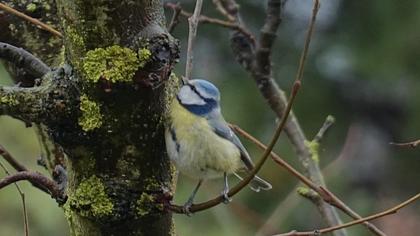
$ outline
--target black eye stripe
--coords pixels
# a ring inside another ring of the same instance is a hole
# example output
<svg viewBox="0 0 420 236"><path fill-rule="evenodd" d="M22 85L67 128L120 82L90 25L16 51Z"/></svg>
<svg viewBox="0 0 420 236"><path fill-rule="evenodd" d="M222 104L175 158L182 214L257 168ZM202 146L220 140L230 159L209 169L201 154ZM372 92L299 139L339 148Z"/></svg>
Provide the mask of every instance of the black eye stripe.
<svg viewBox="0 0 420 236"><path fill-rule="evenodd" d="M199 91L194 86L190 84L186 84L192 91L197 96L203 101L204 101L204 104L191 104L187 102L189 101L184 101L177 95L176 97L179 103L185 108L192 113L196 115L203 116L212 112L216 107L217 109L218 105L217 100L211 98L207 98L201 95Z"/></svg>
<svg viewBox="0 0 420 236"><path fill-rule="evenodd" d="M203 99L203 97L198 91L195 86L191 85L192 84L187 84L193 92L197 94L199 97Z"/></svg>
<svg viewBox="0 0 420 236"><path fill-rule="evenodd" d="M207 98L201 95L197 89L193 85L189 84L187 84L195 94L196 94L202 99L206 102L208 102L215 101L215 100L211 98Z"/></svg>

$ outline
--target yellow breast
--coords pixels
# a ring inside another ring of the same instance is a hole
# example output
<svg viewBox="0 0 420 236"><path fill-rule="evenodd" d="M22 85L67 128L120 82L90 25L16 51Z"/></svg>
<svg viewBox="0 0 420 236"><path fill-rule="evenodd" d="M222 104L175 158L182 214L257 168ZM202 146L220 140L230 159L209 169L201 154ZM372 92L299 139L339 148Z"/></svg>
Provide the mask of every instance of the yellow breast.
<svg viewBox="0 0 420 236"><path fill-rule="evenodd" d="M199 177L208 178L220 176L223 172L232 173L241 167L240 152L238 148L231 142L215 134L205 118L193 114L180 105L175 98L171 106L170 116L173 128L175 132L177 141L179 144L179 154L175 157L171 157L178 169L182 172L193 177Z"/></svg>

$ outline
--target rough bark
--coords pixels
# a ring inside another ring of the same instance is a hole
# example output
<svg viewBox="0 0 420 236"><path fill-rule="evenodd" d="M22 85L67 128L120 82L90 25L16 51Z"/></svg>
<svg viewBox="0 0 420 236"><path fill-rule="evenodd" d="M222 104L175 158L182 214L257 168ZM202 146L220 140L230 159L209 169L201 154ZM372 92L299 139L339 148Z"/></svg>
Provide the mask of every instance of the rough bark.
<svg viewBox="0 0 420 236"><path fill-rule="evenodd" d="M173 231L172 215L164 210L163 204L172 193L172 175L171 166L166 156L163 136L166 109L177 85L176 79L169 76L173 65L178 57L178 48L175 40L166 31L162 6L160 1L155 0L127 1L94 1L82 0L72 1L58 0L48 5L57 13L57 18L64 35L65 65L43 76L41 83L27 84L32 88L12 87L0 87L0 115L9 115L22 120L29 124L34 123L43 125L54 142L60 145L67 156L68 188L68 199L63 208L69 223L72 235L171 235ZM60 58L57 48L46 52L33 46L29 48L50 65L55 64L47 60L52 53L51 58ZM29 32L16 30L15 34L4 35L11 39ZM24 39L17 45L24 47L32 43ZM25 6L14 4L22 10ZM45 36L41 41L55 36Z"/></svg>

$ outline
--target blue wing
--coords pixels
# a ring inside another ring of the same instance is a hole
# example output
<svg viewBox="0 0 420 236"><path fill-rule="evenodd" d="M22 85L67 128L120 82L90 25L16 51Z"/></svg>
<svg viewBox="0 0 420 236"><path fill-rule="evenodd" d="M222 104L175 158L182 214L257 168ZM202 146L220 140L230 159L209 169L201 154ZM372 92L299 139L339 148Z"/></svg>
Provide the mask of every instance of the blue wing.
<svg viewBox="0 0 420 236"><path fill-rule="evenodd" d="M249 171L255 167L249 155L237 136L234 133L220 114L215 115L217 116L209 117L208 119L209 125L213 128L215 133L221 137L230 141L236 146L237 146L240 151L241 155L241 159ZM251 180L250 185L251 189L257 192L261 190L268 190L272 188L271 184L257 176L256 176ZM238 178L243 179L238 173L234 173Z"/></svg>
<svg viewBox="0 0 420 236"><path fill-rule="evenodd" d="M254 165L249 155L237 136L235 134L229 127L228 125L221 115L217 116L212 116L208 121L210 125L214 130L215 133L221 137L230 141L236 146L237 146L240 151L241 155L241 159L244 163L248 170L249 170L253 169Z"/></svg>

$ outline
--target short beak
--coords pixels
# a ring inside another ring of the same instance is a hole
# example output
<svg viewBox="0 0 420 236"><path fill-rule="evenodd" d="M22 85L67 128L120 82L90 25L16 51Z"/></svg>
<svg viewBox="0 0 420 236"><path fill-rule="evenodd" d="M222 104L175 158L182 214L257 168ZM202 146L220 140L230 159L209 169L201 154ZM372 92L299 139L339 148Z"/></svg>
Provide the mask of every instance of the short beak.
<svg viewBox="0 0 420 236"><path fill-rule="evenodd" d="M182 85L186 85L188 81L186 77L182 76L181 79L181 83Z"/></svg>

